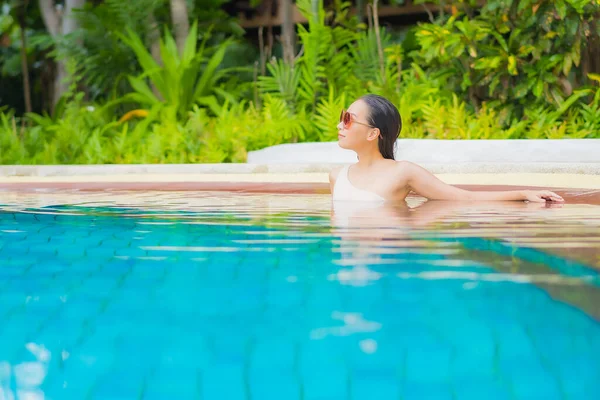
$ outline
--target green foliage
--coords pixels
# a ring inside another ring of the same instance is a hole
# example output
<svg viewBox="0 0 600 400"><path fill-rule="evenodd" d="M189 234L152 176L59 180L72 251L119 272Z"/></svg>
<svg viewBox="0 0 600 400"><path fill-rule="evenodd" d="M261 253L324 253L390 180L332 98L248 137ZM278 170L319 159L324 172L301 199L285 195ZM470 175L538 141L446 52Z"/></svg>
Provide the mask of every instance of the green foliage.
<svg viewBox="0 0 600 400"><path fill-rule="evenodd" d="M454 8L451 16L443 17L434 24L423 24L414 31L420 47L411 53L414 61L446 78L446 86L476 107L487 101L494 107L507 107L521 117L529 106L557 106L572 94L578 83L588 81L581 66L583 53L596 50L586 47L600 37L599 27L594 23L600 12L600 3L594 0L519 0L491 0L486 2L478 14L474 14L469 6Z"/></svg>
<svg viewBox="0 0 600 400"><path fill-rule="evenodd" d="M595 3L587 0L541 1L488 1L480 13L472 13L475 1L457 1L451 14L441 15L438 21L418 26L400 38L384 28L378 33L348 15L349 3L335 0L333 10L325 10L320 1L315 15L312 0L297 0L297 5L309 22L307 26L298 26L299 52L292 64L276 58L268 62L266 75L253 78L248 73L258 68L237 68L229 50L236 44L231 38L216 43L208 30L201 32L193 23L183 54L179 55L172 35L166 30L160 42L160 62L152 57L142 29L110 28L110 40L130 63L112 79L121 82L113 95L86 101L82 93L57 105L54 116L33 114L18 119L12 111L0 110L0 163L26 163L49 164L245 162L248 151L282 143L336 140L339 111L364 93L382 94L399 107L403 123L402 138L475 139L578 138L600 137L600 74L584 74L582 53L587 50L585 36L592 34L589 14L597 12ZM137 110L120 118L123 105ZM82 76L94 76L82 67ZM107 11L114 2L106 0ZM141 15L130 17L141 22ZM383 59L377 49L382 45ZM99 88L109 83L97 83Z"/></svg>
<svg viewBox="0 0 600 400"><path fill-rule="evenodd" d="M199 48L197 44L197 24L193 23L186 41L184 49L180 57L174 38L167 31L160 41L160 54L161 64L157 63L145 46L141 38L133 31L128 28L127 35L118 35L134 52L143 72L140 76L129 76L129 82L134 91L126 96L121 100L129 101L150 107L159 104L164 104L175 109L179 117L183 118L195 103L202 102L206 103L212 101L211 96L215 96L218 92L217 84L228 71L219 67L223 60L227 49L230 44L228 40L220 44L214 49L207 48L206 41L210 35L206 35ZM151 87L156 88L155 93Z"/></svg>

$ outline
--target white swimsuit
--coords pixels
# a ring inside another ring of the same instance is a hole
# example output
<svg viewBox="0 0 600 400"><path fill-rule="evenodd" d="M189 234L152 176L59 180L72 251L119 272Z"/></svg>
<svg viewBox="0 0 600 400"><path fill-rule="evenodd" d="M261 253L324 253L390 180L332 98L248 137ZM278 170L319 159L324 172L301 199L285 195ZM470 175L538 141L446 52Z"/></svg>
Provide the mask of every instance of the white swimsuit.
<svg viewBox="0 0 600 400"><path fill-rule="evenodd" d="M357 188L349 181L348 174L349 166L345 166L340 172L333 189L333 201L350 201L373 202L385 202L385 199L378 194Z"/></svg>

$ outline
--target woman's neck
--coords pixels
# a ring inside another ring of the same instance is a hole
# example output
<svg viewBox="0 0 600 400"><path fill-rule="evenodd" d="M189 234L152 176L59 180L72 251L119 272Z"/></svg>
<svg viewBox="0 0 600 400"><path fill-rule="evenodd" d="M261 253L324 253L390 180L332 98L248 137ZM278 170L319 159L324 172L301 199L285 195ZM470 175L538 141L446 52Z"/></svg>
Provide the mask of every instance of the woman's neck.
<svg viewBox="0 0 600 400"><path fill-rule="evenodd" d="M358 153L357 151L358 161L357 165L361 168L369 168L374 164L384 159L384 158L381 154L378 149L374 151L371 150Z"/></svg>

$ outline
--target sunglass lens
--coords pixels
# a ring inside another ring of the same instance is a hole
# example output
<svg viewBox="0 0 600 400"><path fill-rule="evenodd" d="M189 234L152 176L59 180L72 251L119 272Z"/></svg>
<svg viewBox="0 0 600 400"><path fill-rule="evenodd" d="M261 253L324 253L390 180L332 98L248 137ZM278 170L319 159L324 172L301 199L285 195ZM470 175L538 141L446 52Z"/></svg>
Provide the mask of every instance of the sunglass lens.
<svg viewBox="0 0 600 400"><path fill-rule="evenodd" d="M343 123L346 128L348 128L350 127L351 119L351 115L347 112L345 112L343 116Z"/></svg>

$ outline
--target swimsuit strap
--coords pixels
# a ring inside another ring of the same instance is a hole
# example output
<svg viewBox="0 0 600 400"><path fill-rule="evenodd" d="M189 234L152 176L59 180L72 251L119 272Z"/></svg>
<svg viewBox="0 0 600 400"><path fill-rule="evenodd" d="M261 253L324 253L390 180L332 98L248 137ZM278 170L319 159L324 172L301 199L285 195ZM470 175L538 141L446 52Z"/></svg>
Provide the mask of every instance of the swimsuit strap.
<svg viewBox="0 0 600 400"><path fill-rule="evenodd" d="M355 187L349 180L349 166L345 166L340 172L336 181L333 192L333 200L354 201L384 201L383 197L375 193Z"/></svg>

